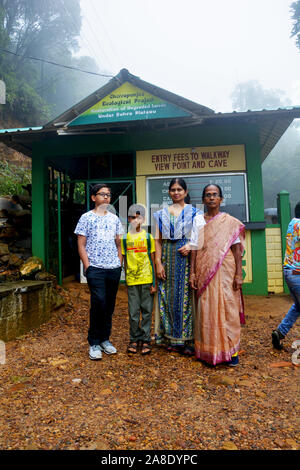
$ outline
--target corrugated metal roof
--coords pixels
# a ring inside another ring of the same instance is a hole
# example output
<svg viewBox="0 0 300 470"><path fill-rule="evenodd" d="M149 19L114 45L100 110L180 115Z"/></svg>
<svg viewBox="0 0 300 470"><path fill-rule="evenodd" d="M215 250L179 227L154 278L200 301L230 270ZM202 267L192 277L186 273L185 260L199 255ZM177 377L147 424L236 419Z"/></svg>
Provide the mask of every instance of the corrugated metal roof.
<svg viewBox="0 0 300 470"><path fill-rule="evenodd" d="M34 131L43 129L43 127L41 126L39 127L32 127L20 128L4 129L0 129L0 133L10 133L19 132L30 131Z"/></svg>
<svg viewBox="0 0 300 470"><path fill-rule="evenodd" d="M49 136L58 139L63 135L114 134L125 134L131 132L143 132L149 130L162 132L167 128L172 129L205 125L216 125L223 121L227 123L256 123L259 128L261 155L262 162L265 159L294 119L300 118L300 106L280 108L273 110L251 110L240 112L215 113L212 109L208 108L144 81L123 69L105 85L47 124L43 127L31 127L0 130L0 140L19 151L30 156L34 142L41 142ZM99 101L121 85L127 81L146 91L188 111L193 115L189 117L157 119L126 122L102 123L85 126L78 126L68 129L67 124Z"/></svg>

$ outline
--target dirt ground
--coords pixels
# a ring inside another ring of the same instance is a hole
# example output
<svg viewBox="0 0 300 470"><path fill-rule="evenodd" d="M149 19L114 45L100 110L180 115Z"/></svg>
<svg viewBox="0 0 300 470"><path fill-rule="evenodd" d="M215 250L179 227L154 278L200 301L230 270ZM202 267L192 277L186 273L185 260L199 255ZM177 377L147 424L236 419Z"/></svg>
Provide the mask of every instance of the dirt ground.
<svg viewBox="0 0 300 470"><path fill-rule="evenodd" d="M62 291L67 301L65 307L55 312L50 322L6 345L6 363L0 366L0 449L42 449L46 450L83 449L115 450L122 449L166 450L269 449L300 449L299 432L299 368L291 364L292 342L300 338L300 323L296 324L285 340L285 350L278 352L272 348L270 335L292 303L288 295L265 297L249 296L245 298L246 324L242 328L240 355L240 366L233 368L223 365L210 367L193 359L154 346L151 355L128 357L126 350L128 339L127 296L125 286L120 286L113 321L112 341L118 349L118 355L104 357L98 362L89 360L87 340L89 295L87 286L69 282Z"/></svg>

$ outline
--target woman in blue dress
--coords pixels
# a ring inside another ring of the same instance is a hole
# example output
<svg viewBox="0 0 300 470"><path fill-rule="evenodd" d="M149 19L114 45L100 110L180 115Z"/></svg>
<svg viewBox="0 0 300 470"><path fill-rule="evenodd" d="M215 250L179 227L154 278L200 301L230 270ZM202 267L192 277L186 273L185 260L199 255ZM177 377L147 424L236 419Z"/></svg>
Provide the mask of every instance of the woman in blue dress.
<svg viewBox="0 0 300 470"><path fill-rule="evenodd" d="M190 250L189 239L193 223L201 226L205 224L203 216L196 208L186 202L188 196L187 186L183 178L173 178L169 186L169 194L172 200L173 204L162 209L154 214L156 225L156 251L155 256L157 276L159 280L155 320L155 330L156 344L165 344L169 350L174 350L188 354L193 354L193 295L189 284L190 264Z"/></svg>

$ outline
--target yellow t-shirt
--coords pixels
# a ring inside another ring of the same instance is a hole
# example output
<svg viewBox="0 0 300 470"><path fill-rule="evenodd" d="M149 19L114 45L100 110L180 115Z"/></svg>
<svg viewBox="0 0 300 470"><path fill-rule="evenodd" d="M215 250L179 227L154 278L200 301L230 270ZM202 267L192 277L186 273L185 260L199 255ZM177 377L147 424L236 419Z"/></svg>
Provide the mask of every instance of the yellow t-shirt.
<svg viewBox="0 0 300 470"><path fill-rule="evenodd" d="M148 248L146 234L146 230L141 230L140 232L134 233L128 232L126 238L126 260L127 264L126 275L126 282L128 286L144 284L152 284L153 280L153 275L148 253ZM155 252L155 241L150 233L150 253ZM121 242L122 254L125 255L124 240L122 236Z"/></svg>

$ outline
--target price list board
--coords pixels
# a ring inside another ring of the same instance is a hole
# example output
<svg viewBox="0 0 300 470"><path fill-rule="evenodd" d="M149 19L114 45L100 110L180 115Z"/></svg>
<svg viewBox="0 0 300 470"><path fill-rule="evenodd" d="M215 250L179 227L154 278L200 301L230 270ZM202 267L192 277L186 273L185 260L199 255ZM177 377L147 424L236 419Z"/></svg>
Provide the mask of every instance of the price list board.
<svg viewBox="0 0 300 470"><path fill-rule="evenodd" d="M186 176L184 174L184 179L186 183L192 204L200 209L204 210L202 199L202 194L204 187L208 184L217 184L222 188L223 200L221 207L221 211L226 212L243 222L248 222L248 210L246 186L246 174L242 173L236 174L222 174ZM151 177L147 179L147 205L151 212L164 205L168 205L172 203L168 190L170 182L173 177Z"/></svg>

